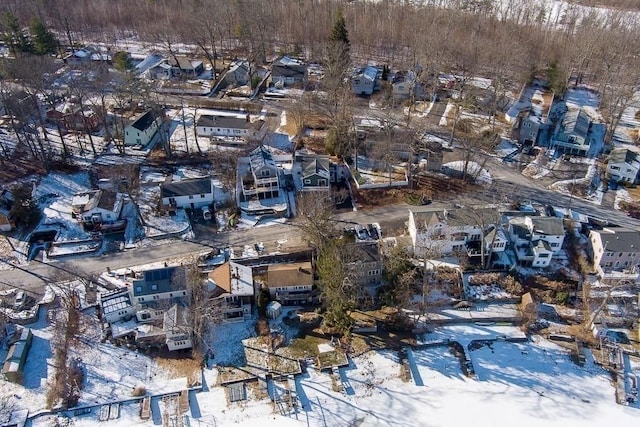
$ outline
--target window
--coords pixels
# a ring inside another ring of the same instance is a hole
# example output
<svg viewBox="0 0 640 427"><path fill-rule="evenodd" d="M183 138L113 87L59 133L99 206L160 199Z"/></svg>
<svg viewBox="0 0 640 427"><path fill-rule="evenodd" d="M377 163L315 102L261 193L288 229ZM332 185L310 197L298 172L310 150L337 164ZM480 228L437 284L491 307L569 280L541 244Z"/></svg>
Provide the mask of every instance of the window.
<svg viewBox="0 0 640 427"><path fill-rule="evenodd" d="M327 180L325 179L319 179L318 182L318 186L327 186Z"/></svg>
<svg viewBox="0 0 640 427"><path fill-rule="evenodd" d="M539 258L548 258L549 256L549 254L547 253L541 253L540 255L539 253Z"/></svg>
<svg viewBox="0 0 640 427"><path fill-rule="evenodd" d="M136 286L135 288L135 292L137 293L141 293L142 291L142 286Z"/></svg>
<svg viewBox="0 0 640 427"><path fill-rule="evenodd" d="M261 169L260 175L263 177L269 177L270 175L270 171L266 169L262 170Z"/></svg>
<svg viewBox="0 0 640 427"><path fill-rule="evenodd" d="M201 194L200 197L200 198L204 199L206 197L205 194Z"/></svg>
<svg viewBox="0 0 640 427"><path fill-rule="evenodd" d="M555 248L556 247L560 246L559 245L559 243L555 242L554 243L550 243L550 246Z"/></svg>
<svg viewBox="0 0 640 427"><path fill-rule="evenodd" d="M193 195L189 195L188 197L190 200L193 199Z"/></svg>
<svg viewBox="0 0 640 427"><path fill-rule="evenodd" d="M304 183L305 185L309 185L311 184L311 180L309 179L304 179Z"/></svg>
<svg viewBox="0 0 640 427"><path fill-rule="evenodd" d="M618 166L610 166L610 169L613 170L620 170L620 167Z"/></svg>
<svg viewBox="0 0 640 427"><path fill-rule="evenodd" d="M151 290L156 291L158 288L157 284L152 284L151 286Z"/></svg>
<svg viewBox="0 0 640 427"><path fill-rule="evenodd" d="M623 254L621 251L619 254L619 257L622 257L623 255Z"/></svg>

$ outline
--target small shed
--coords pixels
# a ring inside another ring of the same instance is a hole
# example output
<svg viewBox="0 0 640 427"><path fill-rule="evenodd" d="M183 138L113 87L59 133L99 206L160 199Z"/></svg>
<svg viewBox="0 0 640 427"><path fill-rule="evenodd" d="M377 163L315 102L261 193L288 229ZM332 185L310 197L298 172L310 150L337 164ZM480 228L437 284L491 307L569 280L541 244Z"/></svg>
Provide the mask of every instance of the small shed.
<svg viewBox="0 0 640 427"><path fill-rule="evenodd" d="M266 310L267 316L271 319L275 319L280 316L282 308L282 306L279 302L275 301L271 301L267 306Z"/></svg>

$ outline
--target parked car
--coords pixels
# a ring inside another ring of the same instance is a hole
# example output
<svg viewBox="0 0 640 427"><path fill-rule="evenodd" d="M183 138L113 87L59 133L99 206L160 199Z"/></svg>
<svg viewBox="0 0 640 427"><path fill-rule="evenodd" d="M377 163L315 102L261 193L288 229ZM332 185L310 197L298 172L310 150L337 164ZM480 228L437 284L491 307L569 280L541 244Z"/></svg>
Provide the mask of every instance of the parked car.
<svg viewBox="0 0 640 427"><path fill-rule="evenodd" d="M212 219L212 214L209 207L207 206L203 207L202 208L202 213L204 220L208 220L207 221Z"/></svg>
<svg viewBox="0 0 640 427"><path fill-rule="evenodd" d="M23 291L18 291L16 295L14 305L14 309L18 311L25 307L26 301L26 293Z"/></svg>

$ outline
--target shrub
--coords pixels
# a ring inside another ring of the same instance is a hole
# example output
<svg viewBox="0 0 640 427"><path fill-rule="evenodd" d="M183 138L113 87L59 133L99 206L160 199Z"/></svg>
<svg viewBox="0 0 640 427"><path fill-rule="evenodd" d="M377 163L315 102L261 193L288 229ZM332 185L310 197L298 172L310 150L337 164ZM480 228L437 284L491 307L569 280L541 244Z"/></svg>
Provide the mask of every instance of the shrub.
<svg viewBox="0 0 640 427"><path fill-rule="evenodd" d="M146 395L146 388L143 386L138 386L133 389L132 393L131 393L133 397L138 397Z"/></svg>

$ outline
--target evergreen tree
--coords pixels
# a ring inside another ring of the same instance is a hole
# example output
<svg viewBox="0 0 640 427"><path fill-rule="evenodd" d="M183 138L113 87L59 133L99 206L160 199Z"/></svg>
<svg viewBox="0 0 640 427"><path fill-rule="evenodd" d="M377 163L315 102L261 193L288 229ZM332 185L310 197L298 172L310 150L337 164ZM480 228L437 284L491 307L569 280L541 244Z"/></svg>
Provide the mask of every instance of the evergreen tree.
<svg viewBox="0 0 640 427"><path fill-rule="evenodd" d="M2 15L2 26L4 27L4 31L2 35L2 39L8 46L15 57L19 53L26 53L31 52L31 45L28 38L23 31L16 15L10 12L4 12Z"/></svg>
<svg viewBox="0 0 640 427"><path fill-rule="evenodd" d="M33 52L38 55L43 55L55 53L58 47L58 42L53 33L49 31L42 21L38 17L33 17L30 22L30 31L33 47Z"/></svg>
<svg viewBox="0 0 640 427"><path fill-rule="evenodd" d="M17 185L11 189L14 199L14 203L10 211L9 216L15 221L18 226L30 227L36 225L40 219L41 215L37 201L32 196L31 186L27 185Z"/></svg>
<svg viewBox="0 0 640 427"><path fill-rule="evenodd" d="M124 72L131 68L130 58L128 53L123 51L117 51L113 58L114 67L119 71Z"/></svg>
<svg viewBox="0 0 640 427"><path fill-rule="evenodd" d="M346 22L342 11L338 11L335 23L330 36L329 41L332 43L344 43L348 47L350 43L348 36L348 31L346 27Z"/></svg>

